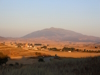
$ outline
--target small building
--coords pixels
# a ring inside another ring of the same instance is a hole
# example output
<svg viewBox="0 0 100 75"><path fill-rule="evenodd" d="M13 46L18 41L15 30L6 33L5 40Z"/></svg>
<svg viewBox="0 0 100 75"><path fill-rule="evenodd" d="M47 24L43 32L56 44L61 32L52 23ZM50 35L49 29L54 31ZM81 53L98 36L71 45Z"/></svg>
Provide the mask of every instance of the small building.
<svg viewBox="0 0 100 75"><path fill-rule="evenodd" d="M37 47L36 48L34 45L33 50L38 50Z"/></svg>
<svg viewBox="0 0 100 75"><path fill-rule="evenodd" d="M42 46L42 44L34 44L34 46Z"/></svg>
<svg viewBox="0 0 100 75"><path fill-rule="evenodd" d="M67 51L70 53L71 53L71 51Z"/></svg>
<svg viewBox="0 0 100 75"><path fill-rule="evenodd" d="M33 44L35 45L31 47L35 50L41 50L42 44Z"/></svg>

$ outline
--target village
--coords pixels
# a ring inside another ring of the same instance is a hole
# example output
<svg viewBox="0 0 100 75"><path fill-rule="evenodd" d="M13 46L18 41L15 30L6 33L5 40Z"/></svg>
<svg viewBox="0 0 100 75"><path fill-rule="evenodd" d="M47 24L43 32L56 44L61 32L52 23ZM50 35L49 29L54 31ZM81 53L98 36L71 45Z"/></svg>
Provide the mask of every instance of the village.
<svg viewBox="0 0 100 75"><path fill-rule="evenodd" d="M27 50L47 50L48 44L47 45L45 44L35 43L37 44L29 43L18 43L14 42L6 43L5 42L1 43L1 44L13 47L17 48L21 48Z"/></svg>
<svg viewBox="0 0 100 75"><path fill-rule="evenodd" d="M100 53L100 45L97 45L97 46L94 45L94 46L91 44L88 47L87 45L84 45L82 47L84 46L85 47L86 46L87 47L87 49L84 48L82 48L81 47L79 48L79 47L75 47L75 46L69 46L69 45L50 45L50 44L43 44L43 43L22 43L22 42L9 42L7 43L7 42L2 42L1 44L6 45L11 47L14 47L14 48L24 49L24 50L32 50L32 51L59 51L62 52L62 51L69 52L70 54L71 52L92 52L92 53ZM88 49L89 47L92 47L90 49ZM81 46L81 45L80 45Z"/></svg>

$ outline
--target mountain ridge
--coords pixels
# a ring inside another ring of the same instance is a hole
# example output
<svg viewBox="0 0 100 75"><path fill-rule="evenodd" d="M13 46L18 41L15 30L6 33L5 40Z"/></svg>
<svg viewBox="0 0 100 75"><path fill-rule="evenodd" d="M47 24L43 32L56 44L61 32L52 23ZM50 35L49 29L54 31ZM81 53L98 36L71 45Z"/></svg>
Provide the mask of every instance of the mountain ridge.
<svg viewBox="0 0 100 75"><path fill-rule="evenodd" d="M73 31L60 28L56 28L52 27L50 28L48 28L41 30L30 33L22 37L23 38L34 38L32 39L37 38L45 38L50 40L54 40L65 41L82 41L83 43L83 41L87 42L91 41L89 42L96 42L100 41L100 37L91 36L80 34L82 33L78 33Z"/></svg>
<svg viewBox="0 0 100 75"><path fill-rule="evenodd" d="M0 42L2 40L6 40L6 38L1 36L0 36Z"/></svg>

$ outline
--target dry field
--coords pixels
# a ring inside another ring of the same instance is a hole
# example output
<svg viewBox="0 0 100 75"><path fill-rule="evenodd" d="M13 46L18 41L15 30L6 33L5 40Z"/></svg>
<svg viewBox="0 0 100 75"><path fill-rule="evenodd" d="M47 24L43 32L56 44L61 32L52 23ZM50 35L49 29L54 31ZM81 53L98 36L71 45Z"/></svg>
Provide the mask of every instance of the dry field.
<svg viewBox="0 0 100 75"><path fill-rule="evenodd" d="M68 43L50 43L50 46L48 47L55 47L59 49L63 49L61 48L66 47L72 48L71 47L78 49L85 50L83 49L90 50L95 50L93 51L98 50L100 50L100 44L96 44L89 42L91 43L81 42L70 42L72 43L66 42ZM97 47L99 48L94 48Z"/></svg>
<svg viewBox="0 0 100 75"><path fill-rule="evenodd" d="M31 56L29 57L33 56L37 56L36 53L37 52L41 53L45 56L46 55L56 56L54 55L56 54L61 57L67 57L78 58L85 57L89 57L92 56L90 57L99 56L100 54L100 53L88 53L78 52L74 52L68 53L70 52L65 52L51 51L42 51L38 50L40 51L30 50L25 50L21 48L17 48L5 45L0 45L0 52L1 52L7 55L12 58L22 58L24 56ZM51 45L51 47L59 47L57 45L53 45L55 46ZM61 46L58 44L60 48L62 45Z"/></svg>
<svg viewBox="0 0 100 75"><path fill-rule="evenodd" d="M41 51L37 50L39 51L31 50L25 50L21 48L17 48L5 45L0 45L0 52L2 52L2 53L7 55L12 59L14 60L9 60L6 65L7 66L0 66L0 75L100 75L100 63L99 65L100 61L100 57L94 57L96 56L100 56L100 53L87 53L77 52L73 52L69 53L69 52L51 51ZM50 62L43 62L39 63L37 58L29 59L31 58L27 58L25 57L30 57L47 56L55 56L56 53L59 57L65 57L67 58L55 59L51 59ZM15 64L16 62L20 64L16 66ZM14 64L13 66L9 66L9 64ZM90 58L85 58L85 57L89 57ZM24 56L25 58L22 57ZM71 57L73 58L68 58ZM21 66L19 65L22 64Z"/></svg>
<svg viewBox="0 0 100 75"><path fill-rule="evenodd" d="M46 54L53 56L55 56L56 53L59 57L66 57L79 58L89 57L100 56L100 53L88 53L76 52L70 52L72 53L67 52L63 52L53 51L28 51L31 52L38 52Z"/></svg>

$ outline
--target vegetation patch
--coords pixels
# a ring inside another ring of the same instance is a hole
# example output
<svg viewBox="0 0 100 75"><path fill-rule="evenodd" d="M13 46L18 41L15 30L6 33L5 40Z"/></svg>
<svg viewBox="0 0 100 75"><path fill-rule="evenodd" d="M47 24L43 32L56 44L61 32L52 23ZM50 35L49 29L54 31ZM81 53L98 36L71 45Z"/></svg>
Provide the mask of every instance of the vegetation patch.
<svg viewBox="0 0 100 75"><path fill-rule="evenodd" d="M3 54L3 53L0 52L0 65L5 64L6 64L6 63L8 60L8 56Z"/></svg>
<svg viewBox="0 0 100 75"><path fill-rule="evenodd" d="M18 69L14 67L6 68L1 71L1 75L100 75L100 70L99 72L100 68L100 57L93 57L88 58L64 58L60 60L56 60L51 62L45 63L47 62L37 63L36 63L32 65L27 65L22 67Z"/></svg>

